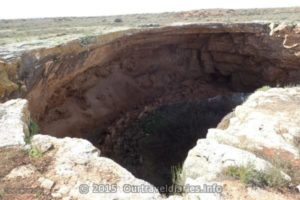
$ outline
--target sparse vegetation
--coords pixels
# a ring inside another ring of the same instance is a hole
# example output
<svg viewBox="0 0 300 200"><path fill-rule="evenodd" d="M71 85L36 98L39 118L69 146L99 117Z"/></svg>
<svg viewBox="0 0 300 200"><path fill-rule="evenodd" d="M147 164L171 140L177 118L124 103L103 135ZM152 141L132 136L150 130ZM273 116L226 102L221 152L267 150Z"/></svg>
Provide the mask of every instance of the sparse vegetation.
<svg viewBox="0 0 300 200"><path fill-rule="evenodd" d="M0 159L1 157L0 166L0 200L5 199L9 200L20 199L49 199L46 194L43 193L43 188L37 187L35 180L42 174L46 172L52 160L52 158L48 156L44 155L40 159L35 159L29 156L29 152L22 149L16 148L0 148ZM35 167L38 173L31 174L32 176L25 178L15 178L8 181L3 181L3 178L6 176L14 169L21 166L27 165L30 164ZM19 191L24 191L24 188L28 188L28 192L24 197L24 193ZM36 149L31 152L36 155ZM14 190L7 191L8 188L13 188Z"/></svg>
<svg viewBox="0 0 300 200"><path fill-rule="evenodd" d="M38 133L39 132L39 128L38 124L31 119L30 121L29 128L30 135L34 135Z"/></svg>
<svg viewBox="0 0 300 200"><path fill-rule="evenodd" d="M117 18L113 21L116 23L122 23L124 21L120 18Z"/></svg>
<svg viewBox="0 0 300 200"><path fill-rule="evenodd" d="M5 193L6 192L2 189L0 189L0 199L2 199L4 197Z"/></svg>
<svg viewBox="0 0 300 200"><path fill-rule="evenodd" d="M226 169L224 173L228 176L240 180L240 181L248 186L255 187L271 187L275 188L286 187L288 186L288 181L284 179L282 175L280 170L274 167L271 167L265 171L259 171L254 168L254 165L249 164L248 166L231 166Z"/></svg>
<svg viewBox="0 0 300 200"><path fill-rule="evenodd" d="M96 41L96 37L94 36L86 36L79 39L81 45L83 46L87 46L92 43Z"/></svg>
<svg viewBox="0 0 300 200"><path fill-rule="evenodd" d="M262 87L257 89L256 91L266 91L272 88L269 86L264 86Z"/></svg>
<svg viewBox="0 0 300 200"><path fill-rule="evenodd" d="M31 147L28 151L29 156L32 158L39 158L43 156L43 154L41 150L37 147L35 146L31 146Z"/></svg>
<svg viewBox="0 0 300 200"><path fill-rule="evenodd" d="M171 166L172 181L173 185L183 185L183 181L182 166L181 164L177 164L179 165Z"/></svg>
<svg viewBox="0 0 300 200"><path fill-rule="evenodd" d="M39 127L38 124L31 119L30 118L30 122L28 126L29 132L29 134L25 136L25 142L28 144L30 144L32 136L36 135L39 131Z"/></svg>
<svg viewBox="0 0 300 200"><path fill-rule="evenodd" d="M261 157L264 159L268 160L275 168L284 172L290 176L292 180L291 181L292 184L299 184L300 182L300 166L295 166L295 164L293 165L290 161L286 159L281 159L283 158L278 155L276 155L271 157L267 157L262 155Z"/></svg>
<svg viewBox="0 0 300 200"><path fill-rule="evenodd" d="M172 185L169 187L172 187L173 192L176 194L182 194L184 191L182 186L184 185L184 179L182 169L182 164L176 164L178 165L171 166Z"/></svg>

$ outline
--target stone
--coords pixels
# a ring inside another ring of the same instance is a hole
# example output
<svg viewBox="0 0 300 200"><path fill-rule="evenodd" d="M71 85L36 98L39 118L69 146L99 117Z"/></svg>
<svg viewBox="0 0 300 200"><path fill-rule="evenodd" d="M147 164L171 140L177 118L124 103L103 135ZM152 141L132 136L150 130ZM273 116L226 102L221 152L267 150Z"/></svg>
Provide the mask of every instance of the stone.
<svg viewBox="0 0 300 200"><path fill-rule="evenodd" d="M9 179L20 178L25 178L29 177L33 174L36 173L36 169L33 165L29 164L27 165L25 165L19 166L15 168L7 175L6 175L4 179L9 180Z"/></svg>
<svg viewBox="0 0 300 200"><path fill-rule="evenodd" d="M31 142L32 146L36 147L42 152L40 153L44 153L50 150L53 146L52 142L51 144L51 139L47 138L49 137L44 137L41 135L37 135L33 137L35 138L31 140Z"/></svg>
<svg viewBox="0 0 300 200"><path fill-rule="evenodd" d="M300 124L300 109L298 109L300 100L300 87L291 87L289 88L271 88L266 91L258 91L253 94L241 105L236 108L233 113L225 130L217 129L209 129L207 136L208 139L217 141L224 144L232 145L237 147L254 151L256 150L271 149L280 152L285 152L295 159L299 157L297 144L295 142L300 136L300 127L297 125Z"/></svg>
<svg viewBox="0 0 300 200"><path fill-rule="evenodd" d="M0 147L23 146L25 145L25 136L29 134L28 126L30 119L30 115L28 109L28 104L27 100L21 99L14 99L16 100L11 100L6 102L2 104L0 104Z"/></svg>
<svg viewBox="0 0 300 200"><path fill-rule="evenodd" d="M150 193L144 193L124 192L122 188L126 185L145 186L151 188L155 188L152 185L142 180L138 179L125 169L110 159L102 157L99 157L101 152L89 142L87 140L75 138L62 138L60 139L45 135L35 135L32 139L32 144L39 145L39 142L44 140L48 143L52 144L52 150L48 152L48 156L50 156L54 159L50 167L48 165L48 171L44 176L49 178L40 178L39 182L44 183L43 187L53 191L51 195L56 198L87 199L85 200L96 199L158 199L162 198L158 192ZM94 184L103 185L115 185L119 188L117 192L103 193L91 192ZM89 191L86 195L80 192L80 185L88 185Z"/></svg>
<svg viewBox="0 0 300 200"><path fill-rule="evenodd" d="M299 185L297 186L296 187L296 188L300 194L300 185Z"/></svg>
<svg viewBox="0 0 300 200"><path fill-rule="evenodd" d="M41 176L38 180L39 183L40 181L40 186L45 189L50 190L51 190L55 183L55 182L49 179L42 177Z"/></svg>
<svg viewBox="0 0 300 200"><path fill-rule="evenodd" d="M254 168L259 171L264 171L273 166L270 163L258 157L254 154L250 152L227 145L218 143L212 140L200 139L195 147L189 151L188 155L183 165L183 174L185 178L198 179L204 181L215 181L218 177L222 176L223 171L230 166L246 167L252 164ZM290 180L291 178L287 175L282 172L283 178Z"/></svg>

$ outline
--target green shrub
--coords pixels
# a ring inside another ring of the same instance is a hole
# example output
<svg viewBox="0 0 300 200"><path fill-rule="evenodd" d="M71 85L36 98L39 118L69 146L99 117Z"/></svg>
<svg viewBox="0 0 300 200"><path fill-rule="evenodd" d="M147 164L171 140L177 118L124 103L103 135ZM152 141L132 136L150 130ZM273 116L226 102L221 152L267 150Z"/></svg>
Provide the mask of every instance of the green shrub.
<svg viewBox="0 0 300 200"><path fill-rule="evenodd" d="M276 188L287 187L289 182L285 179L283 177L280 170L274 167L270 168L269 168L267 172L264 176L268 186Z"/></svg>
<svg viewBox="0 0 300 200"><path fill-rule="evenodd" d="M36 135L39 131L39 127L38 124L31 119L30 118L30 122L28 126L29 131L29 135L26 135L25 138L25 142L28 144L30 144L32 136Z"/></svg>
<svg viewBox="0 0 300 200"><path fill-rule="evenodd" d="M241 179L239 178L244 177L247 172L247 169L245 167L229 166L225 171L225 175L232 177L236 179Z"/></svg>
<svg viewBox="0 0 300 200"><path fill-rule="evenodd" d="M90 44L94 42L96 42L96 37L94 36L84 36L86 37L79 38L80 45L84 47L84 46L88 46Z"/></svg>
<svg viewBox="0 0 300 200"><path fill-rule="evenodd" d="M267 186L277 188L281 187L285 187L288 185L288 181L284 179L279 169L272 167L263 172L264 171L259 171L255 169L254 169L253 165L249 165L245 167L243 166L237 167L239 166L232 166L228 167L225 171L225 175L232 177L239 180L243 183L249 186L256 187L265 187Z"/></svg>
<svg viewBox="0 0 300 200"><path fill-rule="evenodd" d="M34 135L38 133L39 131L39 127L37 123L32 120L30 120L29 129L30 135Z"/></svg>
<svg viewBox="0 0 300 200"><path fill-rule="evenodd" d="M299 184L300 180L300 166L293 164L292 163L290 160L284 159L279 155L276 155L271 158L264 158L267 160L274 166L278 169L279 169L289 175L292 179L291 183L292 182L294 184ZM300 145L299 147L299 152L300 150Z"/></svg>

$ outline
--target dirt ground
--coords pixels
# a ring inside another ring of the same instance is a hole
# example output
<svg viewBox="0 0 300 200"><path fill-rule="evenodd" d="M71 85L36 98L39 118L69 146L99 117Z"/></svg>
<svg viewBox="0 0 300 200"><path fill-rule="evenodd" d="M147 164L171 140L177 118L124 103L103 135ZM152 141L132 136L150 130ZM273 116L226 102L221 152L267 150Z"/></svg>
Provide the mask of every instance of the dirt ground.
<svg viewBox="0 0 300 200"><path fill-rule="evenodd" d="M37 179L46 171L48 166L51 161L50 157L44 156L37 158L31 158L27 152L23 150L11 148L7 149L0 149L0 156L1 160L0 165L0 200L21 200L25 199L28 200L32 200L36 199L43 200L51 199L49 192L39 187ZM19 177L11 179L5 179L5 176L11 172L11 170L19 166L25 165L30 164L36 168L36 172L27 178L21 178Z"/></svg>

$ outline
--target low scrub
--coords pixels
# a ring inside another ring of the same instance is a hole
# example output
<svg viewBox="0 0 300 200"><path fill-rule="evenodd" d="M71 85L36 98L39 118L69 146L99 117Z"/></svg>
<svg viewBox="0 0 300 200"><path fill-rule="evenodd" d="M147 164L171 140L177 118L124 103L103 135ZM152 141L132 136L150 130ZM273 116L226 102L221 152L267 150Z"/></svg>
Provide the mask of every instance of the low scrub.
<svg viewBox="0 0 300 200"><path fill-rule="evenodd" d="M272 167L271 167L265 171L260 171L255 169L253 165L252 165L245 166L231 166L227 168L224 172L226 176L232 177L239 180L248 186L255 187L275 187L273 188L287 187L288 185L288 181L284 179L279 169Z"/></svg>

